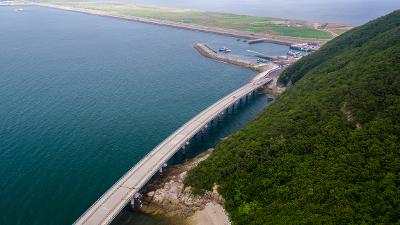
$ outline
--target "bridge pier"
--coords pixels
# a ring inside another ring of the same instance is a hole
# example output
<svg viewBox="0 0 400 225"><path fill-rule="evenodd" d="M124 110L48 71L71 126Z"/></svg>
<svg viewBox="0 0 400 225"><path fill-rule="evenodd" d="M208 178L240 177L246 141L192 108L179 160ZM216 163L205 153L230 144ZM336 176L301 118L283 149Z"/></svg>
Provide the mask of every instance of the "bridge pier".
<svg viewBox="0 0 400 225"><path fill-rule="evenodd" d="M224 115L227 115L223 112L220 114L219 114L217 119L218 123L219 125L223 119Z"/></svg>
<svg viewBox="0 0 400 225"><path fill-rule="evenodd" d="M130 201L130 207L131 209L135 209L135 202L134 198L131 198Z"/></svg>
<svg viewBox="0 0 400 225"><path fill-rule="evenodd" d="M200 132L200 136L202 141L204 140L206 132L206 128L203 127Z"/></svg>
<svg viewBox="0 0 400 225"><path fill-rule="evenodd" d="M161 173L163 172L163 168L167 167L167 163L164 163L159 170L160 174Z"/></svg>
<svg viewBox="0 0 400 225"><path fill-rule="evenodd" d="M186 149L184 145L180 150L180 151L184 156L186 153Z"/></svg>
<svg viewBox="0 0 400 225"><path fill-rule="evenodd" d="M204 139L204 132L202 131L200 131L199 135L200 133L200 141L203 141Z"/></svg>
<svg viewBox="0 0 400 225"><path fill-rule="evenodd" d="M130 206L132 210L136 209L137 208L141 208L142 206L142 195L140 193L136 193L130 200Z"/></svg>

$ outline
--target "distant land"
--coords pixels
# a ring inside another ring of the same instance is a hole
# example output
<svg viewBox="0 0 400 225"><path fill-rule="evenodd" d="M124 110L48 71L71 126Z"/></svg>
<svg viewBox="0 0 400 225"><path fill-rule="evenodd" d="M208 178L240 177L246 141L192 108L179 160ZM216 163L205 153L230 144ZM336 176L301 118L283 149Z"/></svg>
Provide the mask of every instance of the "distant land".
<svg viewBox="0 0 400 225"><path fill-rule="evenodd" d="M225 207L233 224L239 225L294 224L399 224L400 219L400 74L400 9L392 13L363 25L343 34L324 45L321 49L301 59L287 68L279 78L280 83L291 87L244 128L220 142L209 157L188 173L184 183L199 195L214 189L216 185L225 200Z"/></svg>
<svg viewBox="0 0 400 225"><path fill-rule="evenodd" d="M99 15L116 17L124 19L132 20L187 29L203 31L237 37L241 37L250 39L265 38L270 42L289 45L294 43L313 42L322 44L336 36L352 28L352 26L333 23L322 23L297 20L280 19L267 17L263 17L199 11L188 9L181 9L125 3L107 2L98 2L80 1L82 2L48 1L43 1L33 1L38 5Z"/></svg>

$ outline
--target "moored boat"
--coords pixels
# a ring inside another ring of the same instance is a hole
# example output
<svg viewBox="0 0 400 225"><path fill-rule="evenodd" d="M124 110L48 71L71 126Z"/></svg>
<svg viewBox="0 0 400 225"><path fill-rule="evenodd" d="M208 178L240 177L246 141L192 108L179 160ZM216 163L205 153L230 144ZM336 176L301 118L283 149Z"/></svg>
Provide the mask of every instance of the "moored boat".
<svg viewBox="0 0 400 225"><path fill-rule="evenodd" d="M225 47L221 48L220 47L219 51L225 53L230 53L231 51L231 50Z"/></svg>

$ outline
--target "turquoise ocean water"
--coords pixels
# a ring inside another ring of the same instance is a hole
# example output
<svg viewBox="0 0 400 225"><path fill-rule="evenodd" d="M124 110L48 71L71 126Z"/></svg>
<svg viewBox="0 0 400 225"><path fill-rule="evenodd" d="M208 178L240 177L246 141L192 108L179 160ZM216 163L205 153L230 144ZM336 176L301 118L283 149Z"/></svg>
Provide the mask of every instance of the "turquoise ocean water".
<svg viewBox="0 0 400 225"><path fill-rule="evenodd" d="M70 224L122 175L160 142L181 125L220 98L244 84L254 75L252 71L206 59L191 48L195 42L209 43L215 46L226 43L234 50L242 51L247 48L247 44L228 37L156 26L109 18L38 7L24 7L24 11L15 11L16 7L0 7L0 206L0 225L25 225ZM241 127L269 103L264 96L259 96L246 106L227 118L221 127L212 131L204 143L195 144L192 148L192 154L208 148L233 131ZM270 44L261 44L250 48L268 54L285 54L288 47Z"/></svg>

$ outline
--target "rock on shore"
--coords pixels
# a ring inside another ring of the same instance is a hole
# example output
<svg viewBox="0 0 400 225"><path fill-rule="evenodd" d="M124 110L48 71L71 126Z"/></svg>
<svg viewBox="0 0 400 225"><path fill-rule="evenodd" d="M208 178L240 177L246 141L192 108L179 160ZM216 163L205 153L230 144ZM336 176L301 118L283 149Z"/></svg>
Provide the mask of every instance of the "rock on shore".
<svg viewBox="0 0 400 225"><path fill-rule="evenodd" d="M212 192L208 192L203 196L195 196L191 194L190 187L184 187L183 181L188 171L196 166L211 154L212 150L211 149L188 161L180 165L175 166L166 170L160 180L151 185L146 194L144 194L142 211L154 215L175 216L179 216L183 218L187 218L187 223L194 225L214 225L212 224L219 225L230 224L227 216L223 207L223 199L217 191L218 187L217 184Z"/></svg>

